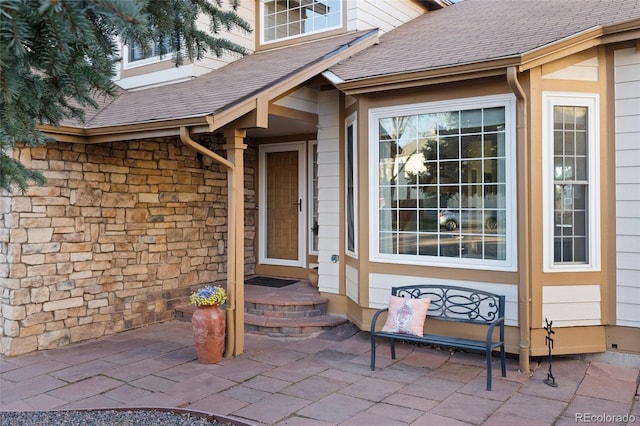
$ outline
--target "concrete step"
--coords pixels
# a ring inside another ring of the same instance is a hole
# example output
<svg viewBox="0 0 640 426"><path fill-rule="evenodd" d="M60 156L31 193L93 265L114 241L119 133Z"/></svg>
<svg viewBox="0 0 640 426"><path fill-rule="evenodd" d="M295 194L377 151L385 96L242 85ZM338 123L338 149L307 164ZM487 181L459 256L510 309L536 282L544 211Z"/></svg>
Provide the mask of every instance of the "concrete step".
<svg viewBox="0 0 640 426"><path fill-rule="evenodd" d="M266 335L276 337L302 337L309 336L322 331L325 331L337 326L348 323L347 319L342 317L326 313L326 305L324 308L324 313L320 313L320 309L307 310L308 306L299 307L295 306L294 307L302 310L284 311L288 314L307 314L309 315L285 316L276 316L245 313L245 332L255 334ZM188 322L190 322L193 313L197 308L193 305L181 305L176 308L176 319ZM283 312L277 310L277 306L272 310L266 309L265 313L270 313Z"/></svg>
<svg viewBox="0 0 640 426"><path fill-rule="evenodd" d="M296 318L282 318L263 316L251 314L245 314L245 332L253 334L260 334L275 337L303 337L308 336L331 329L340 325L348 323L347 319L339 316L325 313L321 315Z"/></svg>
<svg viewBox="0 0 640 426"><path fill-rule="evenodd" d="M307 301L299 301L292 303L285 301L281 301L249 300L245 301L245 312L248 314L273 318L299 318L319 316L327 313L327 306L328 300L325 298L317 298Z"/></svg>
<svg viewBox="0 0 640 426"><path fill-rule="evenodd" d="M311 286L305 279L291 285L280 288L273 288L250 285L245 286L244 304L245 312L245 332L250 333L281 337L300 337L307 336L348 323L347 319L327 312L328 299L320 295L317 287ZM191 317L196 308L194 305L183 305L176 307L176 319L187 321L191 322Z"/></svg>

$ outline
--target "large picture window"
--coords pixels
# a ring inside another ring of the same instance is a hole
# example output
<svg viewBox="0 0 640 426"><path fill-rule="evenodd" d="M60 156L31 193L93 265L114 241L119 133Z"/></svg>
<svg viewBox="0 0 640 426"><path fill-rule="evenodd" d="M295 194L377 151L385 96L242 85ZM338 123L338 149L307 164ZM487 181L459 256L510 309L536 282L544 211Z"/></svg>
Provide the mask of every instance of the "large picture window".
<svg viewBox="0 0 640 426"><path fill-rule="evenodd" d="M588 94L560 94L544 93L544 100L544 185L545 241L545 266L546 270L589 269L598 268L598 205L597 176L598 172L597 115L597 96Z"/></svg>
<svg viewBox="0 0 640 426"><path fill-rule="evenodd" d="M485 97L371 110L370 126L372 160L372 178L371 211L377 213L371 222L376 224L372 250L373 260L511 270L515 269L515 205L513 96Z"/></svg>
<svg viewBox="0 0 640 426"><path fill-rule="evenodd" d="M342 27L342 11L341 0L262 0L260 4L261 8L261 43L267 43L312 34Z"/></svg>

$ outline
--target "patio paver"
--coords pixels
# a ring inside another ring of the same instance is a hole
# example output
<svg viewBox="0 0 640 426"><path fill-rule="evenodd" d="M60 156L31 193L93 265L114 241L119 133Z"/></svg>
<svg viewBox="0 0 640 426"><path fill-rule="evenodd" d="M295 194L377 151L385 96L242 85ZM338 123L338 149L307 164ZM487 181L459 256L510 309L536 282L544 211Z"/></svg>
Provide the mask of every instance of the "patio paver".
<svg viewBox="0 0 640 426"><path fill-rule="evenodd" d="M613 415L633 414L640 421L640 402L635 394L640 367L625 367L564 357L554 359L553 370L559 386L554 389L545 384L547 365L532 361L533 374L522 374L517 371L517 359L508 358L507 378L499 377L494 369L493 391L486 391L484 355L439 350L435 348L398 344L398 359L390 360L387 348L379 348L376 371L369 370L369 334L348 327L302 339L286 339L246 334L244 354L212 364L199 364L193 349L190 324L176 320L43 352L0 360L0 424L3 411L152 407L192 409L230 417L254 425L322 426L331 425L488 425L492 426L545 425L563 426L576 423L576 416L586 412Z"/></svg>

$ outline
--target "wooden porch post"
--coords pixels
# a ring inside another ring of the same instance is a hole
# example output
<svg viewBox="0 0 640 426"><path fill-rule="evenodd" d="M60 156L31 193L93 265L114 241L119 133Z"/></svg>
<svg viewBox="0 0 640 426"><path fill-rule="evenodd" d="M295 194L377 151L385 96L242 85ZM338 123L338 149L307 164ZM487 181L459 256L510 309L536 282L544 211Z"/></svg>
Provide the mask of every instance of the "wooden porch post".
<svg viewBox="0 0 640 426"><path fill-rule="evenodd" d="M234 334L226 341L232 345L226 351L225 356L236 356L242 354L244 349L244 225L244 165L243 156L247 146L244 142L246 130L233 128L223 132L227 143L223 146L227 151L227 159L234 164L234 169L228 169L229 195L231 205L227 206L234 214L229 216L228 231L228 238L229 244L227 256L234 261L228 263L228 281L232 309L230 321L226 331Z"/></svg>

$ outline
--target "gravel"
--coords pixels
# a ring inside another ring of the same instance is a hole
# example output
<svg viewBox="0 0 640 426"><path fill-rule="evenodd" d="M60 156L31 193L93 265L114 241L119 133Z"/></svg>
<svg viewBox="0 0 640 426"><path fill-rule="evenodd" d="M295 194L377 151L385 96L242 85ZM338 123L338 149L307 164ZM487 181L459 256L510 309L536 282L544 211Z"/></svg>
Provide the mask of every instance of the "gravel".
<svg viewBox="0 0 640 426"><path fill-rule="evenodd" d="M206 418L199 417L186 413L180 413L152 410L128 411L104 410L91 410L89 411L39 411L17 412L0 412L0 424L15 426L83 426L87 425L106 426L136 426L169 425L184 426L201 425L205 426L218 425L229 425L233 423L220 423L214 420L210 421Z"/></svg>

